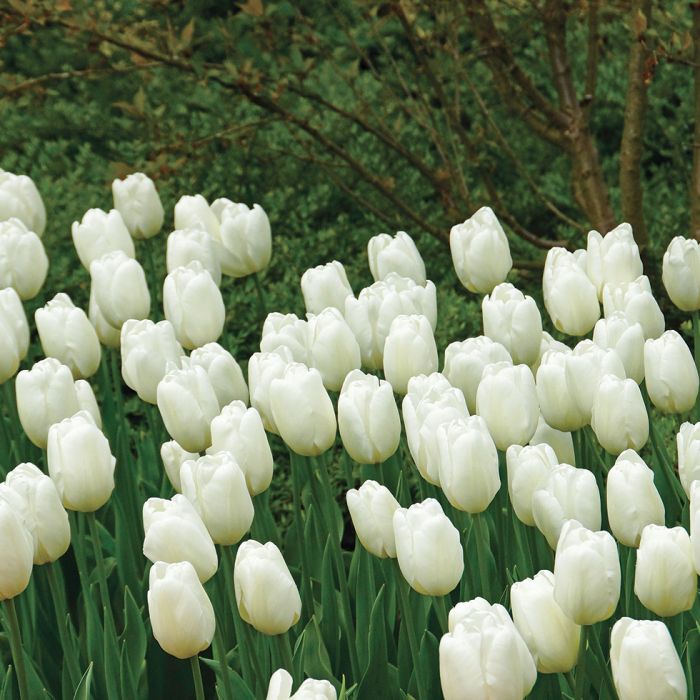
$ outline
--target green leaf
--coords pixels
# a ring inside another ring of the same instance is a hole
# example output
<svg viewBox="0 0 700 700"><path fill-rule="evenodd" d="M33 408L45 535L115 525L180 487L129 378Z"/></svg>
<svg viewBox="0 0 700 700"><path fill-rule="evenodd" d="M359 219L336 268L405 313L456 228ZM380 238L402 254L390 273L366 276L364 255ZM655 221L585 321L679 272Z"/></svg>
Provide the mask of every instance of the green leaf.
<svg viewBox="0 0 700 700"><path fill-rule="evenodd" d="M340 605L335 585L335 577L333 573L332 550L332 537L328 535L323 557L321 577L321 607L320 628L323 640L333 662L332 667L337 671L339 667L340 657L340 623L338 613ZM350 644L354 640L347 640Z"/></svg>
<svg viewBox="0 0 700 700"><path fill-rule="evenodd" d="M302 633L301 650L303 662L303 670L306 675L313 678L325 678L330 680L334 678L329 656L326 648L323 642L315 614L311 619Z"/></svg>
<svg viewBox="0 0 700 700"><path fill-rule="evenodd" d="M415 671L422 675L423 685L427 692L428 698L437 698L441 696L441 687L439 673L439 641L430 631L426 630L423 635L420 643L419 656L419 668Z"/></svg>
<svg viewBox="0 0 700 700"><path fill-rule="evenodd" d="M91 689L93 670L93 662L91 662L81 679L77 687L73 696L73 700L89 700L91 697Z"/></svg>
<svg viewBox="0 0 700 700"><path fill-rule="evenodd" d="M142 675L145 669L145 659L148 640L145 624L140 610L129 588L127 586L124 591L124 628L119 640L122 645L122 656L125 645L128 656L128 665L138 678Z"/></svg>

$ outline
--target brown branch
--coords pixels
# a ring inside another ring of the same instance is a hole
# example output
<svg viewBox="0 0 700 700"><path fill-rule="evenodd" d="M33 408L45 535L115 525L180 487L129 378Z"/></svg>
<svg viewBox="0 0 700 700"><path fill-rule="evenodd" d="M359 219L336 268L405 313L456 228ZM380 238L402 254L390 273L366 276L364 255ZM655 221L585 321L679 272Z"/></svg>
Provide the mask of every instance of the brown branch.
<svg viewBox="0 0 700 700"><path fill-rule="evenodd" d="M575 91L566 44L566 7L558 0L548 0L544 14L546 39L548 47L553 80L558 96L560 109L567 119L567 129L571 130L572 125L582 121L582 114Z"/></svg>
<svg viewBox="0 0 700 700"><path fill-rule="evenodd" d="M599 29L598 14L599 0L589 0L588 17L587 51L586 60L586 72L584 92L581 101L585 119L589 123L593 102L594 102L597 82L599 53Z"/></svg>
<svg viewBox="0 0 700 700"><path fill-rule="evenodd" d="M696 65L694 72L694 98L695 116L693 150L692 181L690 194L691 216L691 228L690 235L700 241L700 1L691 5L693 16L694 61Z"/></svg>

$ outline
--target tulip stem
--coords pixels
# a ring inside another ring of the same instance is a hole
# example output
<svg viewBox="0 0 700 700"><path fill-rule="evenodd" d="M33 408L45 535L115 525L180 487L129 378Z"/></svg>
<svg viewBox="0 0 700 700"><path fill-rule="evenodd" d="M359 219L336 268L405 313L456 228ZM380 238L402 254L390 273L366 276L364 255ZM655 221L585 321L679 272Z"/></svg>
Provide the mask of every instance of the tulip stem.
<svg viewBox="0 0 700 700"><path fill-rule="evenodd" d="M190 657L190 659L195 691L195 696L196 700L205 700L204 692L199 659L197 655Z"/></svg>
<svg viewBox="0 0 700 700"><path fill-rule="evenodd" d="M587 625L581 625L579 652L575 676L576 680L575 695L576 700L583 700L585 697L585 690L586 662L588 639L590 627Z"/></svg>
<svg viewBox="0 0 700 700"><path fill-rule="evenodd" d="M230 679L230 670L227 661L225 644L224 644L222 632L219 625L217 624L214 637L214 646L215 656L218 657L223 687L223 693L226 700L234 700Z"/></svg>
<svg viewBox="0 0 700 700"><path fill-rule="evenodd" d="M434 596L433 599L434 606L442 634L446 634L448 630L448 616L445 603L445 596Z"/></svg>
<svg viewBox="0 0 700 700"><path fill-rule="evenodd" d="M284 634L274 635L277 646L284 668L294 677L293 656L292 658L291 646L289 638L289 632L282 633Z"/></svg>
<svg viewBox="0 0 700 700"><path fill-rule="evenodd" d="M265 293L262 286L259 273L254 273L252 275L258 298L258 302L260 317L264 320L267 314L266 308L267 308Z"/></svg>
<svg viewBox="0 0 700 700"><path fill-rule="evenodd" d="M409 597L410 593L410 588L399 569L397 572L397 586L400 598L401 616L402 620L401 624L406 626L406 628L414 671L418 688L418 700L422 700L427 697L423 687L422 675L419 671L420 667L419 662L419 643L416 634L415 624Z"/></svg>
<svg viewBox="0 0 700 700"><path fill-rule="evenodd" d="M15 667L19 691L20 700L30 700L30 696L28 690L26 671L24 660L24 652L21 639L20 629L13 598L8 598L3 601L5 613L9 628L9 635L12 657Z"/></svg>
<svg viewBox="0 0 700 700"><path fill-rule="evenodd" d="M603 651L598 637L594 632L588 636L592 641L592 646L595 647L594 652L598 658L603 672L603 678L609 694L614 698L616 694L614 683L612 679L611 672L606 656Z"/></svg>
<svg viewBox="0 0 700 700"><path fill-rule="evenodd" d="M491 596L490 583L487 569L486 556L486 534L483 527L482 516L480 513L472 514L475 531L478 565L480 581L480 591L485 598L492 603Z"/></svg>

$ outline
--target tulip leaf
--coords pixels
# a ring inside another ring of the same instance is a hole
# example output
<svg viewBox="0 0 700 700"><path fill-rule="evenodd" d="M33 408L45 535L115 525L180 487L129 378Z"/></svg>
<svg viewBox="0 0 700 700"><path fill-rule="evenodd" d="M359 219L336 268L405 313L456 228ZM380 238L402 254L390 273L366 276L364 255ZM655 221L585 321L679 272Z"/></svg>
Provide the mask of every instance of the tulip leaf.
<svg viewBox="0 0 700 700"><path fill-rule="evenodd" d="M338 614L339 603L335 585L335 578L333 572L333 568L331 548L333 545L330 534L327 538L323 558L321 580L321 609L320 628L324 642L328 650L334 670L338 672L340 657L340 624ZM347 640L348 643L354 643L354 640Z"/></svg>
<svg viewBox="0 0 700 700"><path fill-rule="evenodd" d="M0 700L12 700L15 696L13 689L13 676L14 667L9 665L3 679L2 686L0 686Z"/></svg>
<svg viewBox="0 0 700 700"><path fill-rule="evenodd" d="M440 698L441 688L439 673L439 641L430 631L425 630L420 642L419 657L419 667L416 672L422 674L422 686L427 692L427 698Z"/></svg>
<svg viewBox="0 0 700 700"><path fill-rule="evenodd" d="M138 698L137 679L132 671L130 663L128 645L125 640L122 644L120 658L120 671L119 675L121 684L121 691L123 696L125 695L131 698Z"/></svg>
<svg viewBox="0 0 700 700"><path fill-rule="evenodd" d="M128 666L138 677L142 676L147 647L147 634L141 612L129 588L127 586L124 591L124 628L119 638L122 645L122 657L125 649L128 656Z"/></svg>
<svg viewBox="0 0 700 700"><path fill-rule="evenodd" d="M73 696L73 700L89 700L91 697L91 689L93 673L93 662L91 662L81 679L77 687Z"/></svg>
<svg viewBox="0 0 700 700"><path fill-rule="evenodd" d="M361 667L366 667L369 662L370 650L366 643L369 635L372 606L375 602L376 594L373 572L373 562L371 557L358 542L356 546L357 560L357 577L355 589L356 627L356 646Z"/></svg>

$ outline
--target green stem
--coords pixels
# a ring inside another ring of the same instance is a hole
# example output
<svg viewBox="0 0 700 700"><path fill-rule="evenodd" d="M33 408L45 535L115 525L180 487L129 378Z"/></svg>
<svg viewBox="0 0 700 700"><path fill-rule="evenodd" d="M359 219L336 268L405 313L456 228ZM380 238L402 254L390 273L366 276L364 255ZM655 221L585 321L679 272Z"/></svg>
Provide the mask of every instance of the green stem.
<svg viewBox="0 0 700 700"><path fill-rule="evenodd" d="M203 700L205 699L202 679L198 656L194 655L190 660L194 684L196 700Z"/></svg>
<svg viewBox="0 0 700 700"><path fill-rule="evenodd" d="M214 639L214 651L219 663L224 692L224 696L225 700L234 700L230 677L230 671L227 661L225 645L223 640L221 630L217 623Z"/></svg>
<svg viewBox="0 0 700 700"><path fill-rule="evenodd" d="M259 316L264 320L267 314L267 310L266 298L260 279L259 273L255 273L252 275L254 282L258 299Z"/></svg>
<svg viewBox="0 0 700 700"><path fill-rule="evenodd" d="M24 652L21 639L20 629L13 598L8 598L3 601L6 616L9 628L9 632L11 652L16 671L20 700L30 700L30 696L28 690L26 671L24 660Z"/></svg>
<svg viewBox="0 0 700 700"><path fill-rule="evenodd" d="M96 566L98 573L98 582L102 605L105 610L105 618L109 613L111 616L111 606L107 584L107 579L101 545L94 512L85 513L88 524L89 531L94 553Z"/></svg>
<svg viewBox="0 0 700 700"><path fill-rule="evenodd" d="M257 649L251 626L240 620L240 626L241 626L247 649L253 652L249 654L249 658L252 658L252 668L250 677L254 677L258 685L258 688L264 688L266 683L266 677L262 669L258 656Z"/></svg>
<svg viewBox="0 0 700 700"><path fill-rule="evenodd" d="M582 625L581 629L579 653L575 676L576 680L575 689L575 696L576 700L583 700L585 696L586 657L587 655L587 644L590 628L586 625Z"/></svg>
<svg viewBox="0 0 700 700"><path fill-rule="evenodd" d="M433 596L433 602L442 633L445 634L448 632L448 614L446 609L445 598L444 596Z"/></svg>
<svg viewBox="0 0 700 700"><path fill-rule="evenodd" d="M603 678L609 694L613 699L616 695L616 692L611 674L610 666L607 661L607 658L602 649L599 638L593 631L589 636L592 642L592 646L594 647L594 652L597 657L601 667L603 670Z"/></svg>
<svg viewBox="0 0 700 700"><path fill-rule="evenodd" d="M284 667L291 675L294 675L293 659L292 657L291 646L288 632L278 635L274 635L274 642L276 645Z"/></svg>
<svg viewBox="0 0 700 700"><path fill-rule="evenodd" d="M419 672L420 667L419 662L419 641L416 635L415 624L409 596L410 588L399 569L397 569L397 587L399 592L402 623L406 625L410 651L418 689L418 700L427 700L427 695L424 690L423 683L423 674Z"/></svg>
<svg viewBox="0 0 700 700"><path fill-rule="evenodd" d="M480 579L480 589L484 597L490 602L492 602L490 581L487 568L486 559L486 546L487 542L482 520L482 515L478 513L472 515L475 530L477 551L478 567Z"/></svg>
<svg viewBox="0 0 700 700"><path fill-rule="evenodd" d="M304 541L303 523L302 514L302 486L299 473L301 466L296 459L295 453L291 449L289 450L290 462L290 470L292 474L294 514L294 527L297 543L297 548L301 555L301 567L302 571L301 584L301 595L304 609L308 611L309 619L314 613L314 609L312 593L310 582L311 570L308 558L308 550Z"/></svg>

